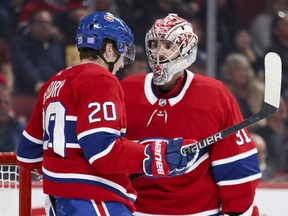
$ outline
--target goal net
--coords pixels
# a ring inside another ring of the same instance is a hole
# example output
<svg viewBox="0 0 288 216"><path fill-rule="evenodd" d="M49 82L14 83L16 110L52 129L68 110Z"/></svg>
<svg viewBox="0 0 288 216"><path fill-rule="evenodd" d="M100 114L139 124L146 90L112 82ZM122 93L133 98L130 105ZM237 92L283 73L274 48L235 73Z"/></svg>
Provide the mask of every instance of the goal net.
<svg viewBox="0 0 288 216"><path fill-rule="evenodd" d="M4 153L0 152L0 216L31 216L31 173L27 170L22 167L20 167L17 161L15 153Z"/></svg>

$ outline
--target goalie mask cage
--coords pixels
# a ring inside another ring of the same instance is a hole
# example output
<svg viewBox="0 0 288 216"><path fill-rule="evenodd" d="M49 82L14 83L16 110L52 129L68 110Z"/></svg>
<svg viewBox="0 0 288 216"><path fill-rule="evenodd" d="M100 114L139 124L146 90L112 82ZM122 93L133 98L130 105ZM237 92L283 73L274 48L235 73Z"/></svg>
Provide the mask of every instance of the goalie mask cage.
<svg viewBox="0 0 288 216"><path fill-rule="evenodd" d="M24 216L31 216L31 190L32 180L30 171L20 166L16 158L16 153L4 153L0 152L0 216L17 216L15 215Z"/></svg>

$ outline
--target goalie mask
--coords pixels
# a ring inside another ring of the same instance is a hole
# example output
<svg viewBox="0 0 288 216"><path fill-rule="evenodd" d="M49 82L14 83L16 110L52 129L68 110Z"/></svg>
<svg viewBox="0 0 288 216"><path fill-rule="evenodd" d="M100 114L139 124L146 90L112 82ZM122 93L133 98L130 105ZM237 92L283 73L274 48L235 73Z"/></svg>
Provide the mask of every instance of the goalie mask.
<svg viewBox="0 0 288 216"><path fill-rule="evenodd" d="M155 85L163 85L170 81L175 74L185 69L191 65L196 59L197 51L197 45L198 39L197 35L193 31L192 26L189 22L175 14L170 14L164 18L156 20L151 28L146 35L145 41L146 53L148 57L149 64L153 72L153 81ZM169 43L168 51L160 48L160 42Z"/></svg>

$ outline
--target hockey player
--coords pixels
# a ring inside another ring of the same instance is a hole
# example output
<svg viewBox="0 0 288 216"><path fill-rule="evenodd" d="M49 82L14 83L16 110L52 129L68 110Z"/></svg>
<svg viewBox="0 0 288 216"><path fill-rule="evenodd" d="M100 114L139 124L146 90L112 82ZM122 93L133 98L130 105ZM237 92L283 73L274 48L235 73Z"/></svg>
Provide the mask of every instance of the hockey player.
<svg viewBox="0 0 288 216"><path fill-rule="evenodd" d="M196 74L186 69L195 61L197 53L197 37L194 33L190 23L174 14L170 14L165 18L156 20L146 35L145 43L148 60L153 72L146 75L131 76L121 81L125 94L125 100L127 116L127 138L135 140L141 140L147 137L159 136L169 138L175 137L194 138L201 140L243 120L235 99L223 84L219 81ZM246 216L257 215L258 210L253 205L255 190L261 176L257 159L257 150L246 129L244 129L216 143L198 151L193 165L188 169L184 175L167 178L152 178L142 177L136 178L132 181L133 187L138 193L138 197L136 201L136 215L186 215L209 216L228 215L232 216L239 215Z"/></svg>
<svg viewBox="0 0 288 216"><path fill-rule="evenodd" d="M134 59L134 37L128 26L119 18L109 13L103 12L98 12L87 16L81 22L77 30L76 38L81 61L79 65L62 70L45 83L41 89L37 103L30 120L22 136L17 153L17 157L23 167L41 172L43 176L43 190L54 201L54 207L49 214L76 216L129 215L135 211L134 204L136 194L127 175L132 172L140 172L152 177L171 176L180 174L188 168L187 164L193 156L185 157L180 154L181 143L193 141L178 139L165 141L161 140L150 142L146 147L128 140L124 137L126 130L126 116L122 88L115 74L124 64L131 63Z"/></svg>

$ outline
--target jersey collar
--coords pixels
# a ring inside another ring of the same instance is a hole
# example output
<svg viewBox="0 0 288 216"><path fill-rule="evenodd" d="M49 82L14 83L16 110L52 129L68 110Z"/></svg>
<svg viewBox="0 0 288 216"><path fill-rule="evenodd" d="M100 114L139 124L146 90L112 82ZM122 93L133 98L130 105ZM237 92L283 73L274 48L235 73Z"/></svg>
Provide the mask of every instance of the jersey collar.
<svg viewBox="0 0 288 216"><path fill-rule="evenodd" d="M144 89L145 95L148 101L153 105L157 102L160 97L157 94L155 89L155 85L153 83L153 73L150 73L146 75L144 83ZM190 71L186 70L184 71L186 79L184 80L184 84L182 88L179 93L176 96L168 98L167 99L169 102L171 106L172 106L178 103L184 96L194 77L194 74Z"/></svg>

